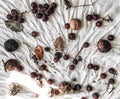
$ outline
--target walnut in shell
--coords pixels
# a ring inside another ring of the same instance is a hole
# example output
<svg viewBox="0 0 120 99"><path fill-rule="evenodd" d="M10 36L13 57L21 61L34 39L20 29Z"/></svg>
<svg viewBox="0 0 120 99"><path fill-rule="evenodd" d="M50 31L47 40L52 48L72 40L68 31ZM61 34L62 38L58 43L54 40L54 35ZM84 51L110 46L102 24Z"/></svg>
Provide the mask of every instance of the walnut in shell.
<svg viewBox="0 0 120 99"><path fill-rule="evenodd" d="M74 18L76 19L71 19L70 24L70 26L72 30L79 30L81 27L81 23L80 19Z"/></svg>
<svg viewBox="0 0 120 99"><path fill-rule="evenodd" d="M58 37L55 41L54 43L56 50L63 50L64 48L64 42L62 38L63 37Z"/></svg>
<svg viewBox="0 0 120 99"><path fill-rule="evenodd" d="M102 39L98 41L97 46L100 52L105 53L111 50L111 45L109 41L107 40Z"/></svg>
<svg viewBox="0 0 120 99"><path fill-rule="evenodd" d="M3 61L4 65L4 68L6 72L8 71L12 71L18 68L19 67L21 67L20 62L19 64L18 60L14 59L10 59L8 60L4 63Z"/></svg>
<svg viewBox="0 0 120 99"><path fill-rule="evenodd" d="M61 84L60 82L59 88L62 93L67 93L71 91L72 89L72 87L70 83L68 82L62 82Z"/></svg>
<svg viewBox="0 0 120 99"><path fill-rule="evenodd" d="M17 83L12 82L8 87L9 92L7 93L11 96L14 96L15 95L19 92L21 91L21 86Z"/></svg>
<svg viewBox="0 0 120 99"><path fill-rule="evenodd" d="M35 57L36 55L37 60L41 60L43 57L44 53L43 48L39 45L37 45L34 51L35 53Z"/></svg>

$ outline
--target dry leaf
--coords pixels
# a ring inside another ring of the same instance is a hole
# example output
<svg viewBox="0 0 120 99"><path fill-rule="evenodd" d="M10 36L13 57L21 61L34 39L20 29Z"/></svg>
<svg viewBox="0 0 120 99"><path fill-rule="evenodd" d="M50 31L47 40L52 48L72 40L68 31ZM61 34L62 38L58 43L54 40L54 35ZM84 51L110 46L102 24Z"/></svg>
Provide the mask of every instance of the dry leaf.
<svg viewBox="0 0 120 99"><path fill-rule="evenodd" d="M58 37L55 41L55 43L54 44L56 49L59 50L63 50L64 48L64 43L62 38L60 37Z"/></svg>
<svg viewBox="0 0 120 99"><path fill-rule="evenodd" d="M5 24L7 27L8 29L9 27L12 31L19 32L23 31L23 25L17 22L11 20L7 20L6 19Z"/></svg>
<svg viewBox="0 0 120 99"><path fill-rule="evenodd" d="M42 59L44 54L43 49L41 46L37 45L35 49L35 55L38 60L41 60Z"/></svg>

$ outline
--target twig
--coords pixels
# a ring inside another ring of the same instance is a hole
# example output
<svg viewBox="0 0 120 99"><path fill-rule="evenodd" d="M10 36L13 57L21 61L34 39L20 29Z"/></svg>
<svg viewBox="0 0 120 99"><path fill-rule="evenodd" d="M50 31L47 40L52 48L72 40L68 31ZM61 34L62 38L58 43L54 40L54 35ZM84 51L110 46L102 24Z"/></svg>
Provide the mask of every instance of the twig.
<svg viewBox="0 0 120 99"><path fill-rule="evenodd" d="M71 7L81 7L84 6L82 7L87 6L91 6L97 3L99 0L96 0L96 1L90 4L81 5L73 6Z"/></svg>
<svg viewBox="0 0 120 99"><path fill-rule="evenodd" d="M94 2L90 4L81 5L71 6L73 5L69 2L71 1L65 0L64 1L64 2L67 7L66 9L68 9L72 7L74 8L79 7L91 6L96 4L99 0L97 0Z"/></svg>

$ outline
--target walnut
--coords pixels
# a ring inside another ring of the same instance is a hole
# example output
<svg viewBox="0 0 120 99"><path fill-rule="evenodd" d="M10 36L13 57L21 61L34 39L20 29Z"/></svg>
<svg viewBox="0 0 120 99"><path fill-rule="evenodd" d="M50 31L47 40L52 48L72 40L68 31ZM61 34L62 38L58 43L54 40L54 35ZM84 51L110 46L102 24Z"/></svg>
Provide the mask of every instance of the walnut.
<svg viewBox="0 0 120 99"><path fill-rule="evenodd" d="M71 91L72 87L70 83L66 82L62 82L61 84L60 82L59 88L62 93L67 93Z"/></svg>
<svg viewBox="0 0 120 99"><path fill-rule="evenodd" d="M71 19L70 24L70 26L72 30L79 30L81 27L81 23L80 19L74 18L76 19Z"/></svg>
<svg viewBox="0 0 120 99"><path fill-rule="evenodd" d="M4 68L7 73L7 69L8 71L12 71L16 69L18 69L16 70L21 69L18 67L22 67L18 61L19 60L14 59L10 59L8 60L4 63L3 61L4 65Z"/></svg>
<svg viewBox="0 0 120 99"><path fill-rule="evenodd" d="M100 52L105 53L111 50L111 45L109 41L107 40L102 39L98 41L97 46Z"/></svg>
<svg viewBox="0 0 120 99"><path fill-rule="evenodd" d="M17 83L12 82L8 87L9 92L7 93L11 96L14 96L15 95L19 92L21 91L21 86Z"/></svg>

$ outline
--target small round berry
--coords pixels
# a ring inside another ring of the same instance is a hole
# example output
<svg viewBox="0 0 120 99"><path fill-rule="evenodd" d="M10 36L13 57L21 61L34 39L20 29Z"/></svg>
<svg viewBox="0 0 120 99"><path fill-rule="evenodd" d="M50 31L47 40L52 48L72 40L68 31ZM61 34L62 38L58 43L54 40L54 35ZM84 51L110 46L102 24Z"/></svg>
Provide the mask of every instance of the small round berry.
<svg viewBox="0 0 120 99"><path fill-rule="evenodd" d="M93 16L93 20L97 20L101 17L97 14L93 14L92 18Z"/></svg>
<svg viewBox="0 0 120 99"><path fill-rule="evenodd" d="M99 98L99 94L95 92L96 93L92 93L94 94L92 95L94 99L98 99Z"/></svg>
<svg viewBox="0 0 120 99"><path fill-rule="evenodd" d="M86 88L87 91L89 92L93 90L93 87L91 85L87 85Z"/></svg>
<svg viewBox="0 0 120 99"><path fill-rule="evenodd" d="M31 5L32 8L37 8L37 3L36 2L32 2Z"/></svg>
<svg viewBox="0 0 120 99"><path fill-rule="evenodd" d="M48 16L49 16L54 13L54 9L52 8L48 9L46 12L45 10L45 15Z"/></svg>
<svg viewBox="0 0 120 99"><path fill-rule="evenodd" d="M70 65L69 68L70 70L74 70L76 66L74 65Z"/></svg>
<svg viewBox="0 0 120 99"><path fill-rule="evenodd" d="M35 8L31 10L33 14L35 14L39 11Z"/></svg>
<svg viewBox="0 0 120 99"><path fill-rule="evenodd" d="M36 78L37 76L36 72L31 72L30 74L31 78Z"/></svg>
<svg viewBox="0 0 120 99"><path fill-rule="evenodd" d="M81 99L88 99L85 97L81 97Z"/></svg>
<svg viewBox="0 0 120 99"><path fill-rule="evenodd" d="M51 51L50 50L50 47L46 47L43 49L47 52Z"/></svg>
<svg viewBox="0 0 120 99"><path fill-rule="evenodd" d="M49 8L49 4L47 3L46 3L42 6L47 9Z"/></svg>
<svg viewBox="0 0 120 99"><path fill-rule="evenodd" d="M44 22L48 21L48 16L44 15L43 14L42 19Z"/></svg>
<svg viewBox="0 0 120 99"><path fill-rule="evenodd" d="M107 76L107 74L105 73L101 73L100 77L103 79L105 79Z"/></svg>
<svg viewBox="0 0 120 99"><path fill-rule="evenodd" d="M38 10L39 10L44 7L43 6L42 4L38 4Z"/></svg>
<svg viewBox="0 0 120 99"><path fill-rule="evenodd" d="M70 40L75 40L76 38L76 34L74 33L69 33L68 37L69 37Z"/></svg>
<svg viewBox="0 0 120 99"><path fill-rule="evenodd" d="M71 28L70 27L70 24L69 23L65 23L65 26L63 26L67 29Z"/></svg>
<svg viewBox="0 0 120 99"><path fill-rule="evenodd" d="M115 84L115 79L111 78L108 80L108 84Z"/></svg>
<svg viewBox="0 0 120 99"><path fill-rule="evenodd" d="M13 9L12 8L11 13L13 16L18 16L18 14L19 14L17 10Z"/></svg>
<svg viewBox="0 0 120 99"><path fill-rule="evenodd" d="M44 14L38 13L36 14L36 18L41 19L43 15Z"/></svg>
<svg viewBox="0 0 120 99"><path fill-rule="evenodd" d="M30 34L34 37L37 37L39 33L36 31L34 31Z"/></svg>
<svg viewBox="0 0 120 99"><path fill-rule="evenodd" d="M79 91L81 89L81 85L79 84L75 84L74 88L72 89L75 91Z"/></svg>
<svg viewBox="0 0 120 99"><path fill-rule="evenodd" d="M57 6L57 3L53 2L51 5L52 8L53 6L54 10Z"/></svg>
<svg viewBox="0 0 120 99"><path fill-rule="evenodd" d="M82 61L82 57L80 56L79 55L77 59L79 60L77 61Z"/></svg>
<svg viewBox="0 0 120 99"><path fill-rule="evenodd" d="M19 23L23 23L25 20L24 18L20 17L19 16L18 21Z"/></svg>
<svg viewBox="0 0 120 99"><path fill-rule="evenodd" d="M87 22L88 21L91 21L93 18L94 17L90 14L89 13L86 17Z"/></svg>
<svg viewBox="0 0 120 99"><path fill-rule="evenodd" d="M48 81L48 85L49 83L50 85L54 83L54 80L52 79L48 79L47 83Z"/></svg>
<svg viewBox="0 0 120 99"><path fill-rule="evenodd" d="M116 73L116 70L113 68L109 68L108 71L109 73L114 74Z"/></svg>
<svg viewBox="0 0 120 99"><path fill-rule="evenodd" d="M76 64L74 65L78 64L78 60L76 59L74 59L73 62L73 64Z"/></svg>
<svg viewBox="0 0 120 99"><path fill-rule="evenodd" d="M55 89L54 92L55 95L59 95L60 93L61 92L57 89Z"/></svg>
<svg viewBox="0 0 120 99"><path fill-rule="evenodd" d="M13 18L14 17L10 14L8 14L7 17L8 20L12 20Z"/></svg>
<svg viewBox="0 0 120 99"><path fill-rule="evenodd" d="M54 62L58 62L59 60L59 58L54 58Z"/></svg>
<svg viewBox="0 0 120 99"><path fill-rule="evenodd" d="M43 74L38 74L37 76L37 80L41 80L43 76L41 75Z"/></svg>
<svg viewBox="0 0 120 99"><path fill-rule="evenodd" d="M94 65L93 69L96 71L99 70L99 66L98 65Z"/></svg>
<svg viewBox="0 0 120 99"><path fill-rule="evenodd" d="M114 39L114 35L108 35L108 39L109 41L113 41Z"/></svg>
<svg viewBox="0 0 120 99"><path fill-rule="evenodd" d="M60 52L56 52L54 56L54 57L60 59L58 58L62 58L62 53Z"/></svg>
<svg viewBox="0 0 120 99"><path fill-rule="evenodd" d="M63 57L64 60L67 60L71 57L69 55L65 54Z"/></svg>
<svg viewBox="0 0 120 99"><path fill-rule="evenodd" d="M86 42L82 45L86 48L89 47L89 43L87 42Z"/></svg>
<svg viewBox="0 0 120 99"><path fill-rule="evenodd" d="M43 64L42 64L39 69L40 70L45 71L43 70L47 70L47 66Z"/></svg>
<svg viewBox="0 0 120 99"><path fill-rule="evenodd" d="M89 69L93 69L94 65L90 63L90 64L87 65L88 70Z"/></svg>
<svg viewBox="0 0 120 99"><path fill-rule="evenodd" d="M101 27L103 24L103 22L101 21L97 21L96 24L97 27Z"/></svg>
<svg viewBox="0 0 120 99"><path fill-rule="evenodd" d="M13 16L13 20L16 21L18 21L18 17L19 18L16 14L16 16Z"/></svg>

